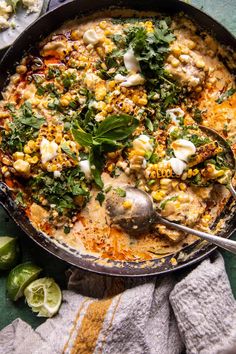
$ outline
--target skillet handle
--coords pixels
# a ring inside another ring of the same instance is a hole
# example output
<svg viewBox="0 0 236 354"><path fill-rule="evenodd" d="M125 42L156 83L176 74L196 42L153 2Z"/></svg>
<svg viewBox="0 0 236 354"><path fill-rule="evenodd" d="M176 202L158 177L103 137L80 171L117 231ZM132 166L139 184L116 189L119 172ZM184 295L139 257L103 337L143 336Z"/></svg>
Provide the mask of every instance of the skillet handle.
<svg viewBox="0 0 236 354"><path fill-rule="evenodd" d="M8 189L6 185L2 182L0 182L0 203L3 207L7 199Z"/></svg>

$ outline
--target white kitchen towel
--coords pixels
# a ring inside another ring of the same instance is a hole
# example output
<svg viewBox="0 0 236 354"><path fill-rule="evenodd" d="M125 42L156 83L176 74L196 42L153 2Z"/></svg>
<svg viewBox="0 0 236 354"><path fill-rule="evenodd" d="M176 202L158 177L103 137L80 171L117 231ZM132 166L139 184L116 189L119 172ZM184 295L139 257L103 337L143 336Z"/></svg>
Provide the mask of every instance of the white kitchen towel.
<svg viewBox="0 0 236 354"><path fill-rule="evenodd" d="M175 275L147 278L131 279L115 278L92 274L76 269L72 269L69 274L68 290L63 292L63 303L58 315L38 327L35 331L27 324L19 319L15 321L0 332L0 354L7 354L107 354L179 354L185 349L188 354L236 354L236 303L233 297L222 258L219 254L213 261L209 259L205 260L181 280L177 281Z"/></svg>

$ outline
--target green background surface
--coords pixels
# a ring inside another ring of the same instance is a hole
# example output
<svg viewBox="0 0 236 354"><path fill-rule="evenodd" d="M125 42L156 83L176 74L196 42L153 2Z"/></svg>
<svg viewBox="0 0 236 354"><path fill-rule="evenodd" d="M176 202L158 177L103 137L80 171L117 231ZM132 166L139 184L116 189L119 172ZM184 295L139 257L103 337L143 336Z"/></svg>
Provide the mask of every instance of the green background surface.
<svg viewBox="0 0 236 354"><path fill-rule="evenodd" d="M67 269L68 265L49 254L40 248L23 233L14 223L4 211L1 207L0 209L0 235L17 236L20 242L22 254L22 261L30 260L33 261L44 269L43 274L45 276L50 276L54 277L61 287L65 289L65 270ZM35 328L44 321L44 319L36 317L26 305L23 299L14 304L7 298L5 286L7 273L3 271L0 275L0 329L7 325L16 318L19 317L29 323ZM236 35L236 0L228 0L224 1L220 0L191 0L190 3L202 9L223 24ZM236 256L226 252L222 252L224 257L227 271L235 298L236 296ZM236 233L233 238L236 240Z"/></svg>

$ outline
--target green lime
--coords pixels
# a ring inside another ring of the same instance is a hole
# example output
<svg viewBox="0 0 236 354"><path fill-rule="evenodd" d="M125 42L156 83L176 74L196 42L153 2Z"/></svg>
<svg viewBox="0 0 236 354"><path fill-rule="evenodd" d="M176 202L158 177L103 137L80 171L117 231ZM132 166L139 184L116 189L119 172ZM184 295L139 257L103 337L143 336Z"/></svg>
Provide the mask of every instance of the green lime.
<svg viewBox="0 0 236 354"><path fill-rule="evenodd" d="M33 312L38 312L38 317L51 317L57 313L61 304L62 298L62 294L60 289L56 282L51 278L44 277L46 278L41 278L34 281L29 285L26 288L24 292L25 297L28 304L32 309Z"/></svg>
<svg viewBox="0 0 236 354"><path fill-rule="evenodd" d="M0 238L0 270L8 270L14 267L17 263L19 256L19 247L18 243L17 238L16 238L5 236L1 237Z"/></svg>
<svg viewBox="0 0 236 354"><path fill-rule="evenodd" d="M7 291L10 298L14 301L23 296L24 290L31 282L37 278L42 269L30 262L26 262L18 265L13 269L10 272L7 279Z"/></svg>

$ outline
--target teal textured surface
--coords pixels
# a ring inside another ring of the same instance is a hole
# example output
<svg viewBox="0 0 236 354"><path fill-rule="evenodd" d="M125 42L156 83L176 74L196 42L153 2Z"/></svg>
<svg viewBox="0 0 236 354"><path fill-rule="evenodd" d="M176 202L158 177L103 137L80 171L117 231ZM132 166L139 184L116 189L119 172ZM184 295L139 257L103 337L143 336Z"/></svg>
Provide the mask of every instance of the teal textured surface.
<svg viewBox="0 0 236 354"><path fill-rule="evenodd" d="M65 286L65 278L64 273L67 266L66 264L45 252L24 235L24 234L7 215L1 207L0 210L0 235L18 236L20 241L22 253L22 261L31 260L33 261L44 269L44 275L54 277L57 282L63 287ZM36 327L45 320L43 319L37 318L25 304L23 299L16 303L12 303L6 296L5 284L7 272L2 272L0 276L0 329L8 324L18 316L33 326ZM227 27L230 31L236 35L236 0L228 0L224 1L220 0L193 0L189 2L197 7L202 9ZM234 295L236 298L236 256L226 252L222 252L225 260L227 270ZM236 241L236 234L234 238Z"/></svg>

